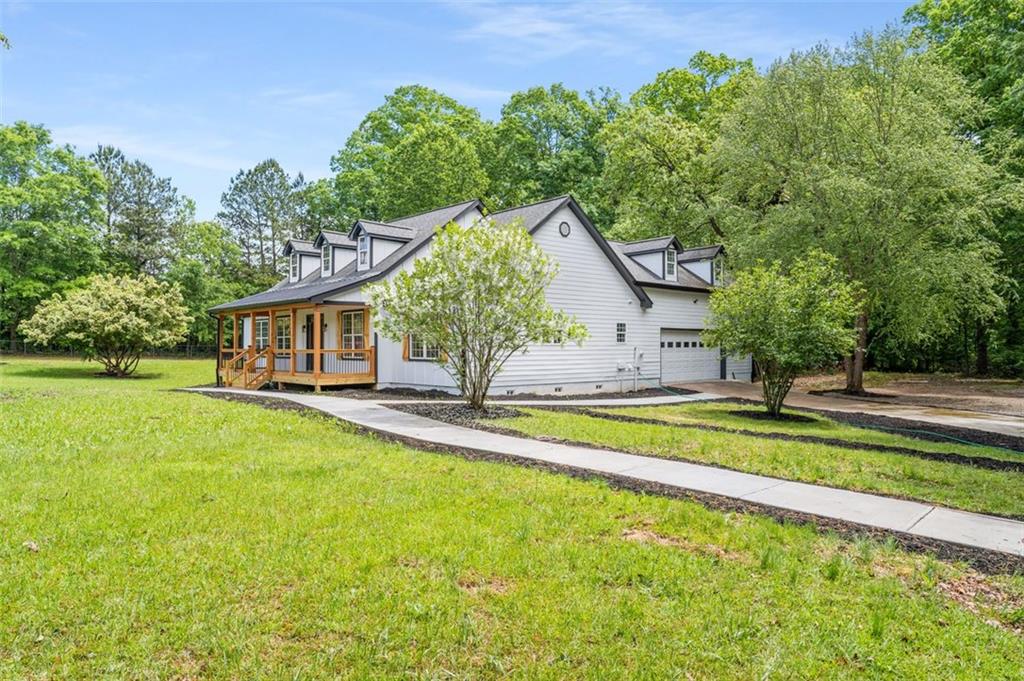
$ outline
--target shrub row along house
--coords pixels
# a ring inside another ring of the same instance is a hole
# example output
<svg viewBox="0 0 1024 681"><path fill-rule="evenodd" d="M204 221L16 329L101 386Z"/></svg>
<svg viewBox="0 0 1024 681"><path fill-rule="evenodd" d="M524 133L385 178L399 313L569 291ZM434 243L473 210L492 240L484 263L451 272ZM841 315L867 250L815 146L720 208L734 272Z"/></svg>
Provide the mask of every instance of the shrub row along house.
<svg viewBox="0 0 1024 681"><path fill-rule="evenodd" d="M751 360L722 357L717 348L706 347L699 337L705 323L709 291L722 280L724 251L719 245L685 250L674 236L627 243L605 240L573 198L564 196L487 215L496 225L518 221L560 268L545 295L550 306L575 316L590 332L584 344L538 344L510 358L491 386L491 394L505 395L530 392L591 393L710 379L751 380ZM412 336L395 343L376 334L362 288L368 283L391 276L430 254L435 228L453 222L467 227L484 217L482 202L473 200L384 223L358 219L347 234L323 230L314 241L289 240L284 250L290 266L288 277L269 290L212 308L209 313L218 316L221 348L217 379L227 384L257 389L270 382L316 386L357 385L455 391L455 384L439 363L438 350Z"/></svg>

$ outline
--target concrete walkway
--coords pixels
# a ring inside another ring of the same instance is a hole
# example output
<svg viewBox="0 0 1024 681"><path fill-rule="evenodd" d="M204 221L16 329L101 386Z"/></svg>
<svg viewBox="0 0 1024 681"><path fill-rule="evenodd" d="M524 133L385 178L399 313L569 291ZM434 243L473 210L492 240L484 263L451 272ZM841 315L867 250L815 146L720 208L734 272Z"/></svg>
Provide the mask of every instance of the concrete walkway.
<svg viewBox="0 0 1024 681"><path fill-rule="evenodd" d="M314 394L261 391L260 396L285 399L369 429L427 443L511 456L661 484L872 527L901 532L920 537L1024 556L1024 522L949 509L927 504L790 481L666 459L538 441L445 424L431 419L390 409L382 403ZM195 388L196 392L254 395L252 391L228 388Z"/></svg>
<svg viewBox="0 0 1024 681"><path fill-rule="evenodd" d="M792 390L783 402L787 406L846 412L871 414L948 426L978 430L1024 438L1024 411L1019 416L915 405L902 405L852 398L843 398L814 395ZM710 381L688 384L678 386L700 391L711 391L720 397L734 397L758 401L762 399L760 385L735 381Z"/></svg>

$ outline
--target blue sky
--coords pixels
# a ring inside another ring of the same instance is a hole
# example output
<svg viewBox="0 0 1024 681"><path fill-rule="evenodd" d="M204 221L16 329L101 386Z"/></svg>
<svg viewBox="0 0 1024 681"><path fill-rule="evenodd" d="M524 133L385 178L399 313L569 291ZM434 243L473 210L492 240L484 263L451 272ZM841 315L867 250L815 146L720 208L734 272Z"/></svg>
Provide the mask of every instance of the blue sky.
<svg viewBox="0 0 1024 681"><path fill-rule="evenodd" d="M0 56L3 123L24 119L50 127L56 140L88 153L100 142L118 146L131 156L143 159L197 202L199 218L213 217L231 175L272 156L291 174L302 171L308 179L330 175L329 160L365 114L399 84L419 83L440 89L494 119L510 92L560 81L580 91L606 84L627 95L663 69L682 65L699 49L752 58L761 69L778 57L821 41L841 43L854 33L899 19L907 2L839 3L784 3L764 2L644 4L578 2L517 4L452 2L438 4L414 3L218 4L32 3L0 1L0 27L14 47Z"/></svg>

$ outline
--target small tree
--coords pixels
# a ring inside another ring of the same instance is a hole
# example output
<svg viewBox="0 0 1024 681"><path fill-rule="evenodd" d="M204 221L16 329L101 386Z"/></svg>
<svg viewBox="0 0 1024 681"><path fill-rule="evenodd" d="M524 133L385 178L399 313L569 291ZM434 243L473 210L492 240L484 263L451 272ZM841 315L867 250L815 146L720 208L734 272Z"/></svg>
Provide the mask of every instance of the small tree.
<svg viewBox="0 0 1024 681"><path fill-rule="evenodd" d="M852 349L854 342L852 323L856 308L855 289L837 273L835 258L817 251L796 264L787 275L777 263L767 265L760 263L748 270L739 272L730 287L714 290L710 298L711 326L701 335L707 344L717 346L730 355L752 355L761 376L765 406L771 417L779 417L785 398L798 374L803 371L819 368Z"/></svg>
<svg viewBox="0 0 1024 681"><path fill-rule="evenodd" d="M398 343L408 333L440 350L438 361L455 381L470 406L482 410L490 384L508 359L517 352L525 352L529 344L574 341L581 344L587 335L586 328L572 317L549 306L543 294L558 270L520 224L501 226L485 221L468 228L452 223L438 231L429 257L416 260L412 270L400 272L394 279L378 282L366 288L380 334Z"/></svg>
<svg viewBox="0 0 1024 681"><path fill-rule="evenodd" d="M107 375L122 377L134 373L143 350L172 346L184 337L189 320L178 286L163 284L148 276L138 278L96 275L82 288L73 290L64 295L58 294L41 303L32 317L21 325L21 331L33 343L48 344L54 341L64 343L81 352L87 360L97 360L103 363Z"/></svg>

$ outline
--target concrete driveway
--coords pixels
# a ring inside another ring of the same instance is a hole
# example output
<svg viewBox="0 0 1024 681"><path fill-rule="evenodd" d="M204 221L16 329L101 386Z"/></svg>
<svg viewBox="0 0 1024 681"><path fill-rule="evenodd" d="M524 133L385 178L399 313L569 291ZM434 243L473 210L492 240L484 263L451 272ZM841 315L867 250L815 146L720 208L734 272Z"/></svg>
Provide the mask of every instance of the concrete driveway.
<svg viewBox="0 0 1024 681"><path fill-rule="evenodd" d="M955 427L967 428L1024 438L1024 412L1019 416L986 413L973 411L913 405L896 405L873 401L811 395L792 389L785 401L784 405L834 411L871 414ZM705 382L679 384L679 387L731 397L755 400L762 400L760 384L734 381L709 381Z"/></svg>

